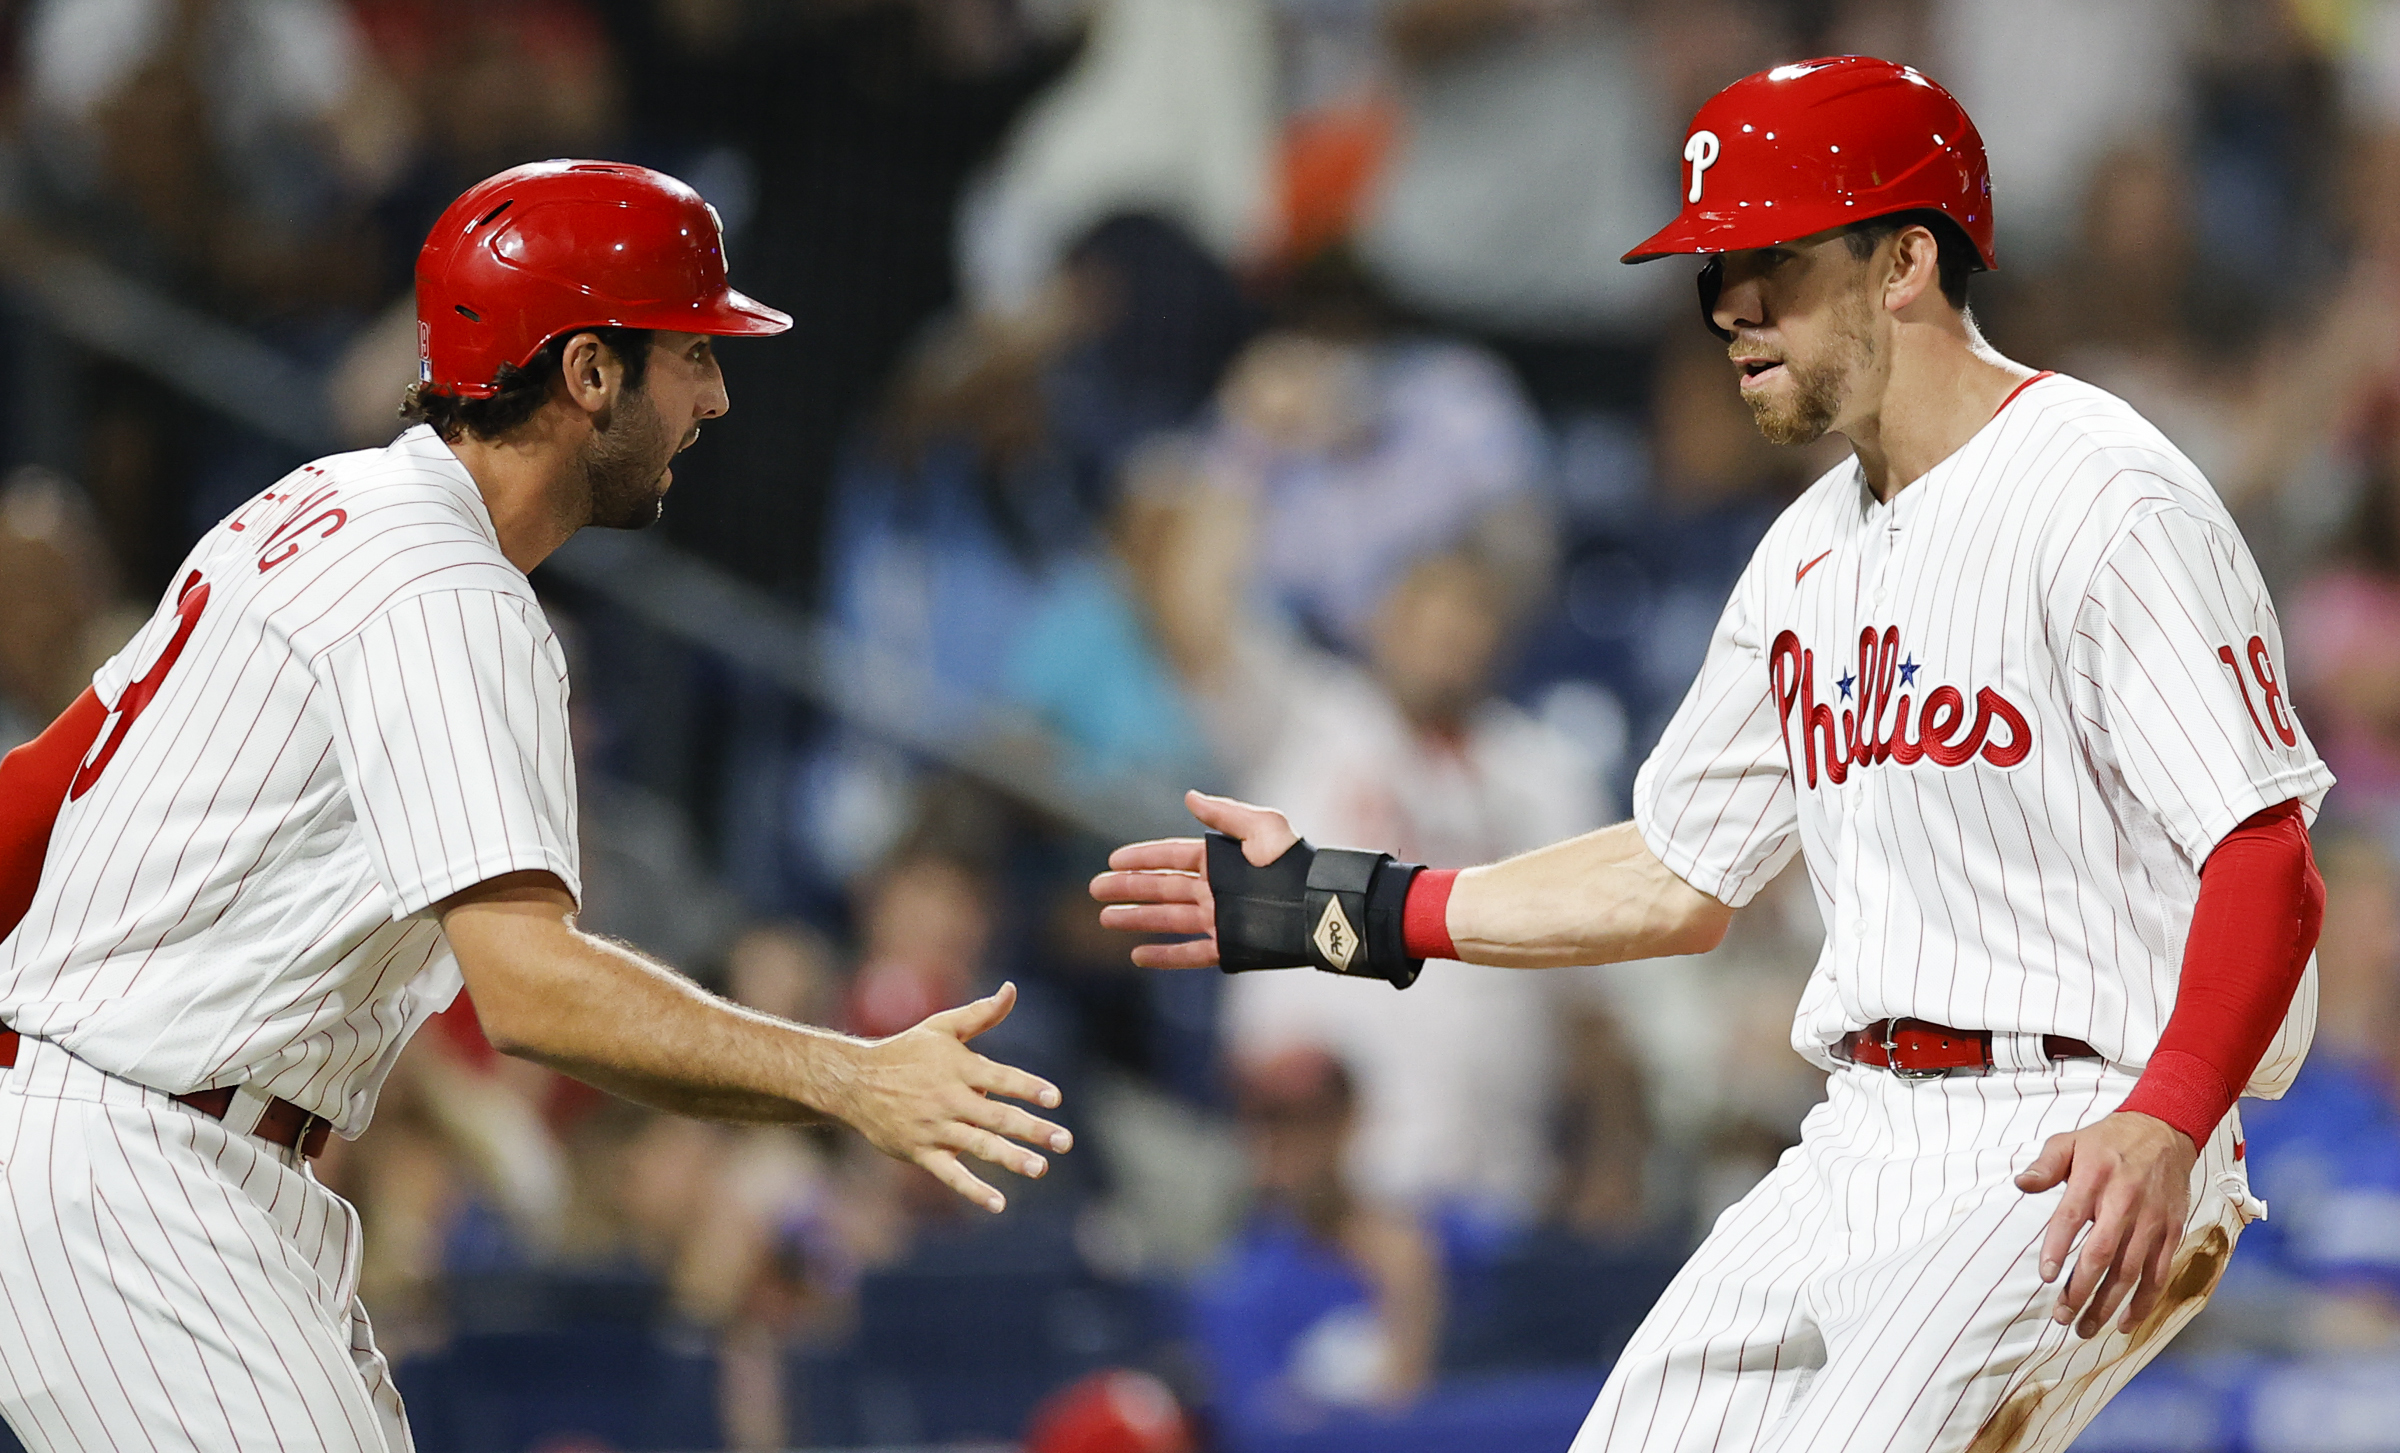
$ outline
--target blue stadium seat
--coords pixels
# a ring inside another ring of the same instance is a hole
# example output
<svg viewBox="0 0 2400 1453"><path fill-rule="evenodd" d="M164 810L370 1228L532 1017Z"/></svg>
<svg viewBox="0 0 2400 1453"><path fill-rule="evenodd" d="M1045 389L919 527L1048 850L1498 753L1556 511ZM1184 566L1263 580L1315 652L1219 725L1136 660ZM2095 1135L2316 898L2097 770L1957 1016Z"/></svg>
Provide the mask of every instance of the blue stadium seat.
<svg viewBox="0 0 2400 1453"><path fill-rule="evenodd" d="M1605 1368L1537 1373L1495 1374L1444 1380L1412 1407L1401 1413L1346 1412L1329 1414L1305 1427L1225 1427L1221 1431L1223 1453L1492 1453L1496 1450L1546 1450L1567 1448L1605 1379Z"/></svg>
<svg viewBox="0 0 2400 1453"><path fill-rule="evenodd" d="M580 1436L629 1453L639 1450L714 1448L721 1444L715 1411L715 1364L708 1354L668 1347L653 1333L640 1328L600 1327L593 1329L480 1333L457 1336L441 1351L409 1359L394 1374L408 1404L417 1447L425 1453L523 1453L548 1441Z"/></svg>
<svg viewBox="0 0 2400 1453"><path fill-rule="evenodd" d="M1548 1229L1533 1231L1494 1252L1487 1261L1452 1268L1452 1312L1440 1356L1445 1373L1609 1365L1681 1265L1686 1249L1679 1245L1605 1245Z"/></svg>
<svg viewBox="0 0 2400 1453"><path fill-rule="evenodd" d="M1150 1360L1174 1320L1170 1289L1103 1281L1077 1265L1055 1263L975 1270L939 1256L868 1276L861 1287L859 1326L850 1347L795 1360L790 1401L797 1435L820 1446L896 1444L1017 1436L1039 1399L1092 1369Z"/></svg>

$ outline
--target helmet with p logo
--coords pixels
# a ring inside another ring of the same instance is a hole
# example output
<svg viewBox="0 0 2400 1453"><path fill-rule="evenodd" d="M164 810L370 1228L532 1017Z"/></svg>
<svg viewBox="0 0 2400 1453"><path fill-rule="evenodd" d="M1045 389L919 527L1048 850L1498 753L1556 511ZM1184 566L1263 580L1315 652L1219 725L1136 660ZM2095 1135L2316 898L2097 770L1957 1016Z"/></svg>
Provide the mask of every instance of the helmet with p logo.
<svg viewBox="0 0 2400 1453"><path fill-rule="evenodd" d="M1705 103L1694 117L1683 148L1682 209L1672 222L1623 257L1629 263L1675 254L1714 253L1770 246L1878 216L1921 209L1936 211L1954 221L1974 247L1983 268L1996 268L1989 178L1983 142L1963 108L1946 90L1911 68L1867 57L1849 56L1785 64L1732 83Z"/></svg>

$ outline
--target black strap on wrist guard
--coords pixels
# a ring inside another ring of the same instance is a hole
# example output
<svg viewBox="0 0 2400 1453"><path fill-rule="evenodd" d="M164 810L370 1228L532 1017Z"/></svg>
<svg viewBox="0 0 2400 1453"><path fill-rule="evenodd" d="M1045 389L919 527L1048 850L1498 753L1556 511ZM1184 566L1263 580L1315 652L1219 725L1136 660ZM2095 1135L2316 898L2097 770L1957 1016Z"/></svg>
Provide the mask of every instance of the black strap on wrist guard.
<svg viewBox="0 0 2400 1453"><path fill-rule="evenodd" d="M1414 982L1424 961L1407 956L1403 922L1407 891L1421 865L1398 862L1388 854L1337 848L1316 848L1303 839L1264 868L1249 864L1238 841L1213 831L1206 834L1207 873L1214 901L1220 965L1227 972L1307 966L1346 976L1382 979L1402 989Z"/></svg>

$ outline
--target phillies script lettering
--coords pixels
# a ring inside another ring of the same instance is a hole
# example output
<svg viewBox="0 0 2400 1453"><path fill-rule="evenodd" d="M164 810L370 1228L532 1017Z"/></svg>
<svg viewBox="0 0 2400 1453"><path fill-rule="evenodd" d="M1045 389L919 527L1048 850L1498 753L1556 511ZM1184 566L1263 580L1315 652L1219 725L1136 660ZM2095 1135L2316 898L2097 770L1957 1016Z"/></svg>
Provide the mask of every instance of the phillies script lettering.
<svg viewBox="0 0 2400 1453"><path fill-rule="evenodd" d="M1821 746L1824 776L1837 786L1845 781L1851 770L1893 761L1908 767L1923 759L1943 768L1957 768L1978 757L1996 768L2014 768L2029 756L2033 739L2027 715L1996 690L1986 687L1976 691L1971 714L1965 694L1957 686L1938 685L1917 696L1915 677L1922 668L1912 659L1903 661L1897 627L1861 631L1856 674L1838 678L1842 696L1855 704L1839 706L1817 698L1814 654L1791 629L1781 632L1771 644L1769 670L1788 755L1811 789L1819 782Z"/></svg>

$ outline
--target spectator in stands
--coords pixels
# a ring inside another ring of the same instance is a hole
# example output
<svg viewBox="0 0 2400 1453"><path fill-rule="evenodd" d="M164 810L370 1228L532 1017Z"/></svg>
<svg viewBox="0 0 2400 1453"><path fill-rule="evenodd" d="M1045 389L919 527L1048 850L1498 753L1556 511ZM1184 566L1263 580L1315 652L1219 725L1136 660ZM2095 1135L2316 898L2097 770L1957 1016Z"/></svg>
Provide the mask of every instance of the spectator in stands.
<svg viewBox="0 0 2400 1453"><path fill-rule="evenodd" d="M0 483L0 621L7 625L0 633L0 752L33 737L86 688L94 670L139 628L142 613L120 595L119 574L88 502L74 484L48 471L27 467Z"/></svg>
<svg viewBox="0 0 2400 1453"><path fill-rule="evenodd" d="M2041 341L2039 353L2057 367L2127 398L2153 420L2214 479L2228 479L2240 452L2251 399L2256 320L2244 310L2259 301L2207 256L2189 158L2168 135L2150 134L2126 139L2102 153L2082 195L2081 242L2068 263L2010 295L2006 324Z"/></svg>
<svg viewBox="0 0 2400 1453"><path fill-rule="evenodd" d="M373 1134L354 1142L331 1140L316 1172L354 1201L369 1232L360 1291L376 1308L379 1340L393 1343L393 1361L442 1338L443 1280L450 1275L522 1271L552 1265L571 1248L574 1174L561 1128L566 1118L602 1097L540 1066L498 1055L481 1032L471 1001L463 994L402 1052L379 1106Z"/></svg>
<svg viewBox="0 0 2400 1453"><path fill-rule="evenodd" d="M415 121L370 50L351 9L335 0L40 0L26 17L25 51L36 212L115 262L241 321L258 322L374 304L376 262L363 211L408 165Z"/></svg>
<svg viewBox="0 0 2400 1453"><path fill-rule="evenodd" d="M2400 870L2386 841L2339 830L2324 835L2319 855L2327 886L2327 932L2320 937L2316 1040L2307 1063L2285 1098L2242 1103L2254 1188L2274 1214L2247 1233L2272 1254L2274 1267L2305 1282L2309 1290L2267 1335L2307 1346L2400 1345Z"/></svg>
<svg viewBox="0 0 2400 1453"><path fill-rule="evenodd" d="M1546 573L1549 529L1536 490L1543 465L1542 433L1514 378L1494 356L1458 340L1405 333L1390 305L1349 258L1334 252L1317 260L1284 286L1284 325L1254 341L1234 364L1220 393L1217 424L1206 442L1206 469L1217 487L1254 503L1254 587L1312 631L1345 649L1362 650L1387 586L1409 562L1481 526L1522 554L1503 567L1509 579L1540 580Z"/></svg>
<svg viewBox="0 0 2400 1453"><path fill-rule="evenodd" d="M2400 637L2400 404L2386 403L2370 468L2361 484L2352 524L2338 552L2300 586L2291 599L2287 636L2294 690L2315 739L2343 782L2337 810L2400 843L2400 765L2400 656L2392 647Z"/></svg>
<svg viewBox="0 0 2400 1453"><path fill-rule="evenodd" d="M699 185L712 172L731 185L701 185L739 227L730 240L743 274L762 294L790 300L796 330L783 342L745 352L740 364L745 396L759 402L727 415L677 465L687 493L671 516L677 538L758 582L812 595L822 583L824 512L859 424L956 290L957 203L963 180L987 159L1023 106L1057 75L1080 39L1079 9L1007 0L876 0L826 5L707 0L593 0L617 40L632 132L666 156L694 158L668 166Z"/></svg>
<svg viewBox="0 0 2400 1453"><path fill-rule="evenodd" d="M1577 1021L1566 1096L1569 1113L1561 1202L1563 1221L1602 1238L1636 1228L1696 1236L1767 1173L1784 1150L1797 1142L1801 1118L1824 1097L1824 1076L1791 1048L1792 1016L1824 935L1806 874L1784 874L1770 884L1714 951L1677 962L1671 974L1643 962L1595 969L1583 992L1607 1010L1605 1018ZM1637 1092L1646 1118L1629 1117L1627 1104ZM1642 1220L1627 1226L1637 1192ZM1661 1152L1646 1160L1634 1159L1645 1145ZM1643 1179L1627 1173L1633 1165L1655 1173Z"/></svg>
<svg viewBox="0 0 2400 1453"><path fill-rule="evenodd" d="M348 0L368 53L406 107L414 142L375 208L375 299L383 311L347 341L327 387L336 429L344 440L362 447L381 446L398 431L390 399L417 375L413 264L424 234L450 200L478 179L523 162L550 157L609 155L624 128L619 93L620 60L592 5L582 0L514 0L502 5L470 0Z"/></svg>
<svg viewBox="0 0 2400 1453"><path fill-rule="evenodd" d="M1096 227L1030 302L1006 312L956 315L929 333L901 373L875 427L839 477L827 562L832 613L879 661L921 673L921 678L861 682L903 709L954 729L956 711L1000 690L1011 644L1036 612L1074 610L1091 588L1075 571L1095 545L1124 459L1149 432L1181 426L1204 404L1249 324L1230 279L1183 236L1155 219L1123 216Z"/></svg>
<svg viewBox="0 0 2400 1453"><path fill-rule="evenodd" d="M1358 1099L1341 1060L1326 1050L1297 1046L1240 1067L1238 1101L1256 1203L1251 1218L1194 1286L1195 1322L1220 1416L1234 1425L1292 1426L1328 1406L1394 1405L1412 1399L1430 1379L1442 1321L1439 1258L1415 1219L1359 1195L1347 1169Z"/></svg>
<svg viewBox="0 0 2400 1453"><path fill-rule="evenodd" d="M1250 714L1268 726L1242 775L1245 792L1289 805L1295 824L1318 842L1391 842L1403 856L1437 864L1494 860L1598 825L1604 816L1601 764L1560 732L1491 694L1514 627L1512 594L1493 556L1466 547L1425 556L1399 572L1371 619L1366 669L1299 647L1248 680L1218 689L1210 709L1219 720ZM1296 1044L1323 1044L1341 1057L1358 1088L1359 1126L1351 1153L1355 1189L1377 1202L1457 1215L1464 1223L1521 1223L1538 1213L1554 1184L1548 1129L1557 1106L1565 999L1571 980L1434 962L1406 995L1310 973L1241 975L1226 985L1225 1043L1238 1060L1265 1057Z"/></svg>
<svg viewBox="0 0 2400 1453"><path fill-rule="evenodd" d="M1764 7L1725 3L1628 4L1594 0L1400 0L1379 10L1384 43L1402 78L1400 140L1366 207L1358 241L1362 256L1413 306L1447 322L1549 343L1643 351L1667 309L1683 299L1676 278L1616 261L1629 242L1622 220L1668 207L1675 177L1646 159L1669 154L1694 105L1717 86L1766 62L1781 41ZM1578 402L1622 405L1631 399L1586 397Z"/></svg>
<svg viewBox="0 0 2400 1453"><path fill-rule="evenodd" d="M844 1021L853 1031L873 1038L893 1033L928 1014L972 999L985 969L994 929L989 885L972 865L954 856L905 848L864 887L859 908L860 964L850 986Z"/></svg>
<svg viewBox="0 0 2400 1453"><path fill-rule="evenodd" d="M1640 438L1612 444L1624 431L1588 415L1567 432L1559 492L1564 504L1562 589L1549 599L1547 617L1533 627L1518 680L1520 690L1561 681L1602 685L1626 718L1625 760L1641 761L1697 672L1727 595L1757 542L1802 481L1835 460L1819 451L1799 457L1762 440L1726 376L1723 349L1695 328L1671 333L1658 351Z"/></svg>
<svg viewBox="0 0 2400 1453"><path fill-rule="evenodd" d="M2039 265L2068 252L2076 239L2076 218L2086 182L2103 154L2119 137L2153 131L2189 135L2193 105L2191 63L2207 29L2202 19L2208 0L2025 0L1999 7L1976 0L1933 0L1928 70L1957 94L1991 138L1995 190L2008 198L1999 244L2003 257Z"/></svg>
<svg viewBox="0 0 2400 1453"><path fill-rule="evenodd" d="M1185 553L1201 523L1188 516L1190 475L1175 440L1160 439L1146 458L1135 461L1107 519L1107 553L1065 565L1009 650L1004 687L1011 698L1034 712L1057 737L1055 760L1100 780L1218 780L1224 771L1205 742L1170 642L1161 640L1161 610L1177 610L1165 597L1184 587L1194 563ZM1195 609L1216 610L1222 596Z"/></svg>

